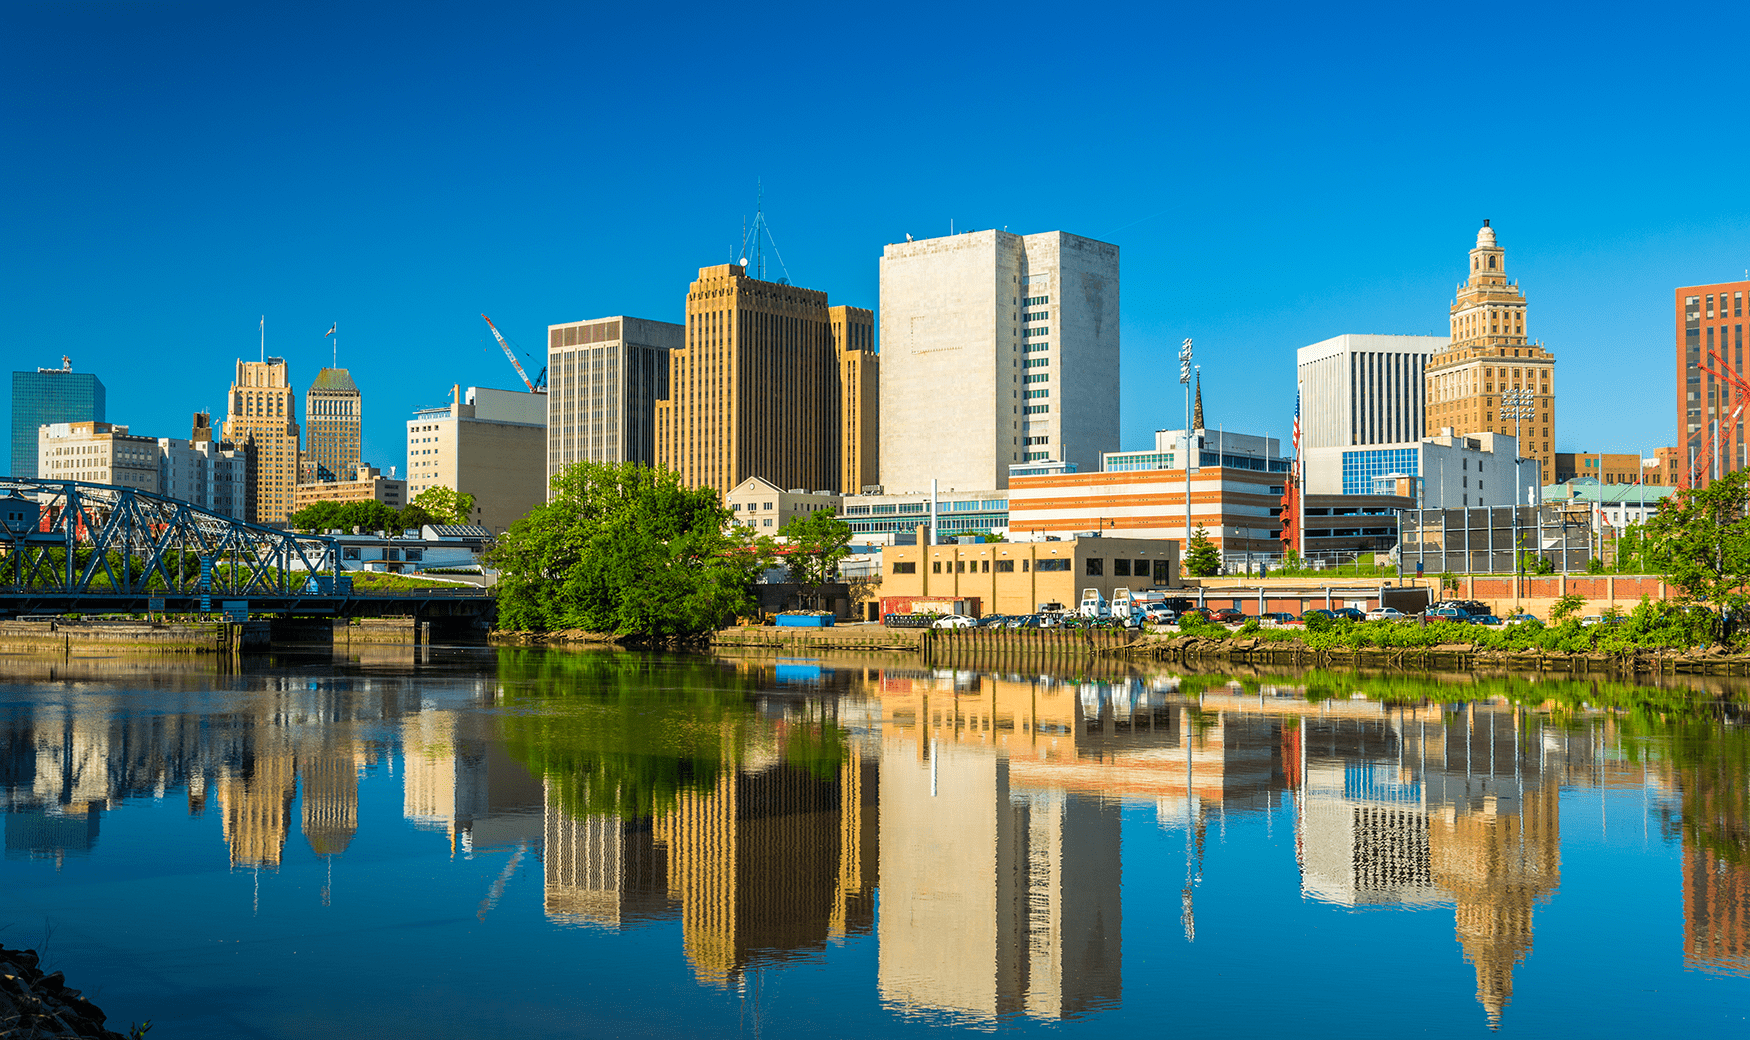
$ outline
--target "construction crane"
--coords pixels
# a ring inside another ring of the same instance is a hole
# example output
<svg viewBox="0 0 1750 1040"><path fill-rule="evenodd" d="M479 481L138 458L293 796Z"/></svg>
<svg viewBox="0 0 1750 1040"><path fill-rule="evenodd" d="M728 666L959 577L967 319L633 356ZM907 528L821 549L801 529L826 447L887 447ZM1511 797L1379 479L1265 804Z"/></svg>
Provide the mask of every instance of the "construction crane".
<svg viewBox="0 0 1750 1040"><path fill-rule="evenodd" d="M482 313L481 317L486 321L493 335L520 377L527 387L530 393L546 393L545 380L546 372L544 368L538 381L531 381L515 355L513 349L488 316Z"/></svg>
<svg viewBox="0 0 1750 1040"><path fill-rule="evenodd" d="M1735 428L1738 420L1750 398L1750 385L1726 364L1723 357L1717 351L1709 350L1710 356L1719 367L1717 371L1704 365L1698 365L1699 369L1717 380L1721 388L1721 399L1725 396L1724 390L1728 387L1736 391L1739 401L1730 418L1716 426L1716 436L1708 439L1692 464L1681 486L1685 489L1693 487L1700 476L1706 475L1713 461L1715 442L1725 438L1725 430Z"/></svg>

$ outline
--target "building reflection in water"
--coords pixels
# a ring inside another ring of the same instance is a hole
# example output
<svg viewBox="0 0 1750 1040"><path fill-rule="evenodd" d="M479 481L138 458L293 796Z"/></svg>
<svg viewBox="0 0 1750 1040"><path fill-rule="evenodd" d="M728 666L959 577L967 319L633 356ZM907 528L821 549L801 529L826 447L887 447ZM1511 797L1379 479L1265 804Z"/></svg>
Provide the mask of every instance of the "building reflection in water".
<svg viewBox="0 0 1750 1040"><path fill-rule="evenodd" d="M191 815L214 808L232 867L281 868L295 817L310 852L334 865L358 836L361 775L398 762L406 821L446 836L452 854L518 849L481 911L485 914L519 862L541 861L543 908L552 922L613 929L678 920L683 956L700 984L735 990L750 971L818 954L850 936L875 937L879 998L901 1012L941 1013L978 1022L1069 1019L1116 1006L1123 997L1121 803L1153 805L1158 826L1185 840L1186 877L1175 879L1184 938L1195 943L1204 847L1228 815L1293 806L1301 892L1307 900L1349 908L1451 908L1457 952L1476 974L1476 999L1493 1027L1513 1001L1515 970L1533 954L1536 912L1561 888L1561 789L1656 792L1671 835L1680 840L1684 961L1697 970L1750 975L1750 760L1743 734L1710 720L1686 730L1593 712L1563 726L1501 701L1400 707L1288 686L1228 684L1188 695L1176 677L1080 682L963 671L786 663L692 666L679 710L646 735L665 740L675 717L710 737L650 772L651 748L626 744L618 722L585 732L591 755L548 755L551 731L513 742L483 676L457 678L434 699L434 684L264 677L239 683L222 704L137 716L108 693L56 694L0 721L0 784L8 858L60 861L94 849L104 813L122 799L184 792ZM663 791L579 810L577 762L619 764L599 776L680 778ZM638 718L649 708L635 674L610 709ZM1636 733L1659 750L1649 765L1622 752ZM192 676L189 688L209 696L212 677Z"/></svg>

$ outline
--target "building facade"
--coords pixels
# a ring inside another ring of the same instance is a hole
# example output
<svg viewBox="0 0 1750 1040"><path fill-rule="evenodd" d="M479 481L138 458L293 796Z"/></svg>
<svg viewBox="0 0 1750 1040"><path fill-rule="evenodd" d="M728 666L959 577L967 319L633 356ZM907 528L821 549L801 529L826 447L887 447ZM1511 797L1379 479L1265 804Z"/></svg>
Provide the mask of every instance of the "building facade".
<svg viewBox="0 0 1750 1040"><path fill-rule="evenodd" d="M841 470L837 489L846 494L855 494L879 485L879 356L875 349L873 312L867 309L845 306L828 307L829 324L839 365Z"/></svg>
<svg viewBox="0 0 1750 1040"><path fill-rule="evenodd" d="M238 361L228 400L229 415L224 428L224 439L231 442L243 453L247 468L244 519L251 523L282 524L292 512L301 456L301 430L296 417L296 399L284 358L270 357L262 362Z"/></svg>
<svg viewBox="0 0 1750 1040"><path fill-rule="evenodd" d="M1646 474L1645 460L1639 454L1611 453L1555 453L1553 483L1563 483L1576 478L1591 478L1603 484L1636 484L1642 482Z"/></svg>
<svg viewBox="0 0 1750 1040"><path fill-rule="evenodd" d="M1026 614L1046 603L1077 604L1086 589L1097 589L1109 603L1116 589L1140 590L1173 587L1180 585L1180 557L1176 543L1163 540L1122 537L1082 537L1057 541L889 546L883 550L882 613L909 613L917 600L970 600L975 613Z"/></svg>
<svg viewBox="0 0 1750 1040"><path fill-rule="evenodd" d="M1699 488L1721 475L1747 466L1743 407L1747 397L1714 374L1745 379L1744 352L1745 295L1750 294L1750 280L1685 287L1675 289L1677 425L1684 469L1696 470L1693 483Z"/></svg>
<svg viewBox="0 0 1750 1040"><path fill-rule="evenodd" d="M750 477L725 494L724 499L734 523L757 529L760 534L776 535L789 522L826 509L841 511L843 503L843 496L826 491L786 490L758 477Z"/></svg>
<svg viewBox="0 0 1750 1040"><path fill-rule="evenodd" d="M931 493L846 495L841 513L856 535L912 537L919 524L933 525L940 537L1000 534L1008 529L1008 493L1004 491L974 491L941 492L932 499Z"/></svg>
<svg viewBox="0 0 1750 1040"><path fill-rule="evenodd" d="M1162 539L1182 545L1188 541L1186 526L1186 478L1183 468L1017 477L1009 487L1009 537L1035 539L1098 531L1105 537ZM1286 473L1208 465L1191 473L1191 533L1202 528L1227 559L1244 554L1272 554L1280 552L1281 509Z"/></svg>
<svg viewBox="0 0 1750 1040"><path fill-rule="evenodd" d="M1461 437L1449 428L1421 441L1356 448L1328 447L1305 450L1306 488L1310 495L1352 495L1389 494L1415 498L1419 508L1435 509L1477 505L1528 505L1537 502L1541 467L1535 459L1519 457L1512 436L1484 432Z"/></svg>
<svg viewBox="0 0 1750 1040"><path fill-rule="evenodd" d="M475 497L475 513L469 520L500 535L536 505L546 502L547 395L473 387L464 392L456 385L448 405L418 410L407 424L407 495L410 501L429 488L441 486Z"/></svg>
<svg viewBox="0 0 1750 1040"><path fill-rule="evenodd" d="M670 352L685 343L686 326L620 315L548 326L548 374L547 461L548 481L564 467L576 462L633 462L649 465L655 463L654 403L669 396Z"/></svg>
<svg viewBox="0 0 1750 1040"><path fill-rule="evenodd" d="M82 422L104 422L106 418L106 391L104 385L93 373L73 373L69 360L63 356L63 369L38 368L35 372L15 371L12 376L10 475L23 479L38 476L39 446L39 428L46 425Z"/></svg>
<svg viewBox="0 0 1750 1040"><path fill-rule="evenodd" d="M360 502L378 502L397 510L407 505L406 481L385 476L375 467L361 466L356 469L356 479L302 484L296 488L294 512L317 502L331 501L343 503Z"/></svg>
<svg viewBox="0 0 1750 1040"><path fill-rule="evenodd" d="M1302 447L1351 446L1417 440L1426 430L1424 372L1431 358L1449 344L1446 338L1429 336L1343 334L1297 350L1297 376L1301 395Z"/></svg>
<svg viewBox="0 0 1750 1040"><path fill-rule="evenodd" d="M361 463L362 395L346 368L322 368L307 391L305 399L305 460L312 466L312 479L318 482L353 481Z"/></svg>
<svg viewBox="0 0 1750 1040"><path fill-rule="evenodd" d="M237 519L243 519L247 492L247 458L230 443L214 440L210 416L205 413L194 413L190 439L158 438L159 485L161 494Z"/></svg>
<svg viewBox="0 0 1750 1040"><path fill-rule="evenodd" d="M1505 276L1504 251L1499 245L1494 231L1485 220L1470 255L1470 271L1450 309L1450 343L1434 356L1426 371L1425 435L1435 435L1445 428L1517 436L1524 456L1539 461L1541 473L1554 473L1555 385L1555 356L1527 336L1527 304L1522 290ZM1505 414L1503 396L1514 390L1528 395L1529 416L1518 424Z"/></svg>
<svg viewBox="0 0 1750 1040"><path fill-rule="evenodd" d="M128 426L115 426L102 422L51 423L38 428L37 474L41 479L69 480L131 488L151 493L159 492L158 444L154 438L130 435Z"/></svg>
<svg viewBox="0 0 1750 1040"><path fill-rule="evenodd" d="M668 395L654 406L657 465L677 471L686 485L710 487L724 493L754 475L781 487L834 491L841 478L840 389L826 293L753 278L737 263L702 268L688 290L684 346L671 351Z"/></svg>
<svg viewBox="0 0 1750 1040"><path fill-rule="evenodd" d="M889 492L927 490L933 478L949 490L1007 488L1012 463L1056 459L1094 470L1102 453L1119 449L1119 247L1058 231L1025 236L992 230L886 246L881 262L880 340L883 354L880 396L881 484Z"/></svg>
<svg viewBox="0 0 1750 1040"><path fill-rule="evenodd" d="M1677 487L1683 486L1684 474L1687 473L1684 448L1673 446L1657 448L1653 457L1644 460L1644 479L1647 484L1656 486Z"/></svg>

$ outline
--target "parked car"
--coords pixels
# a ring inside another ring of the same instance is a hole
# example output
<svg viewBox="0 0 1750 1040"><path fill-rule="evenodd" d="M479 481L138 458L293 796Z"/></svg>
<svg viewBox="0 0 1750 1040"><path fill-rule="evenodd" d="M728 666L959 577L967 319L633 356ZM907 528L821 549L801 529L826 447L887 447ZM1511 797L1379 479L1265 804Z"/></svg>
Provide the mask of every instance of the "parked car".
<svg viewBox="0 0 1750 1040"><path fill-rule="evenodd" d="M964 615L951 614L940 617L934 622L932 627L942 629L972 628L977 626L977 619Z"/></svg>
<svg viewBox="0 0 1750 1040"><path fill-rule="evenodd" d="M1429 608L1425 616L1431 619L1462 621L1469 619L1469 613L1463 609L1455 606L1443 604Z"/></svg>
<svg viewBox="0 0 1750 1040"><path fill-rule="evenodd" d="M1498 617L1490 614L1471 615L1468 619L1471 623L1479 625L1500 625L1504 622Z"/></svg>
<svg viewBox="0 0 1750 1040"><path fill-rule="evenodd" d="M1334 619L1335 615L1333 611L1320 608L1308 610L1302 613L1298 619L1298 622L1304 624L1310 618L1317 616L1330 619Z"/></svg>
<svg viewBox="0 0 1750 1040"><path fill-rule="evenodd" d="M1511 616L1507 619L1507 623L1536 622L1540 620L1530 613L1522 611Z"/></svg>
<svg viewBox="0 0 1750 1040"><path fill-rule="evenodd" d="M1604 619L1602 615L1589 615L1582 618L1580 623L1582 627L1587 627L1604 624Z"/></svg>
<svg viewBox="0 0 1750 1040"><path fill-rule="evenodd" d="M1188 619L1195 617L1199 620L1204 621L1212 621L1212 612L1205 608L1197 607L1192 607L1180 613L1178 620L1181 625Z"/></svg>
<svg viewBox="0 0 1750 1040"><path fill-rule="evenodd" d="M1007 628L1040 628L1040 618L1036 615L1012 616L1006 623Z"/></svg>
<svg viewBox="0 0 1750 1040"><path fill-rule="evenodd" d="M1297 615L1287 612L1267 612L1258 616L1261 622L1274 622L1280 625L1292 624L1298 621Z"/></svg>
<svg viewBox="0 0 1750 1040"><path fill-rule="evenodd" d="M1404 619L1406 615L1395 607L1383 606L1370 611L1366 615L1366 620L1383 620L1396 621Z"/></svg>
<svg viewBox="0 0 1750 1040"><path fill-rule="evenodd" d="M1004 627L1009 620L1009 616L997 614L985 615L977 619L977 627L986 628L997 628Z"/></svg>
<svg viewBox="0 0 1750 1040"><path fill-rule="evenodd" d="M1246 621L1246 615L1241 611L1230 608L1214 611L1210 620L1223 624L1238 624Z"/></svg>
<svg viewBox="0 0 1750 1040"><path fill-rule="evenodd" d="M1334 618L1360 622L1366 620L1366 615L1358 609L1350 607L1335 608L1327 612Z"/></svg>
<svg viewBox="0 0 1750 1040"><path fill-rule="evenodd" d="M1160 605L1152 605L1142 611L1142 618L1145 623L1156 624L1173 624L1178 618L1178 614L1171 609Z"/></svg>

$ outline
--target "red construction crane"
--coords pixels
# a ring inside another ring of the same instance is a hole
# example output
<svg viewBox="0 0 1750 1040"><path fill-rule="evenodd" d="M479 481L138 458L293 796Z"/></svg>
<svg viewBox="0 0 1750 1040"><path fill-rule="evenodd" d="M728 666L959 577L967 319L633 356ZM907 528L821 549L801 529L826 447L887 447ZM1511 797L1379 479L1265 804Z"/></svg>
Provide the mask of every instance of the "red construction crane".
<svg viewBox="0 0 1750 1040"><path fill-rule="evenodd" d="M486 321L492 333L516 371L527 387L530 393L544 392L544 389L538 389L535 383L531 381L517 359L512 348L489 318L482 313L481 317Z"/></svg>
<svg viewBox="0 0 1750 1040"><path fill-rule="evenodd" d="M1680 487L1687 489L1693 486L1699 477L1706 474L1712 462L1715 442L1724 438L1724 431L1735 427L1738 419L1750 398L1750 384L1731 369L1717 351L1710 350L1709 354L1718 366L1718 370L1699 364L1699 369L1718 380L1722 388L1728 386L1736 391L1739 401L1730 418L1716 427L1716 436L1709 438L1685 475Z"/></svg>

